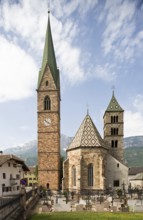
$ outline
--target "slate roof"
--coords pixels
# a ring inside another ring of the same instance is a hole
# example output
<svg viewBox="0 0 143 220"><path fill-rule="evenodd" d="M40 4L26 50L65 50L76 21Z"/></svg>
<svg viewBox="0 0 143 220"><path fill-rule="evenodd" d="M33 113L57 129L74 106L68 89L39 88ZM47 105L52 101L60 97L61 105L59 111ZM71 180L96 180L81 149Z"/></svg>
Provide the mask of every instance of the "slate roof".
<svg viewBox="0 0 143 220"><path fill-rule="evenodd" d="M39 72L38 84L37 88L38 87L39 89L40 85L46 66L48 65L51 71L55 84L57 87L58 89L60 85L59 84L59 70L57 68L56 60L55 55L53 42L51 30L50 21L50 17L48 17L48 22L46 34L45 41L43 57L42 64L41 68Z"/></svg>
<svg viewBox="0 0 143 220"><path fill-rule="evenodd" d="M105 145L105 143L101 136L100 135L89 114L87 114L79 128L75 136L69 146L67 150L67 151L73 149L80 147L95 147L93 148L102 147L108 149Z"/></svg>
<svg viewBox="0 0 143 220"><path fill-rule="evenodd" d="M143 167L130 167L129 170L129 175L135 175L143 172Z"/></svg>
<svg viewBox="0 0 143 220"><path fill-rule="evenodd" d="M23 160L14 155L0 155L0 166L1 166L5 163L11 160L15 160L17 162L15 163L21 164L24 171L29 171L29 168L28 167Z"/></svg>
<svg viewBox="0 0 143 220"><path fill-rule="evenodd" d="M109 104L106 110L106 112L112 112L110 111L115 112L123 112L124 111L119 104L115 97L114 92L113 93L113 94Z"/></svg>

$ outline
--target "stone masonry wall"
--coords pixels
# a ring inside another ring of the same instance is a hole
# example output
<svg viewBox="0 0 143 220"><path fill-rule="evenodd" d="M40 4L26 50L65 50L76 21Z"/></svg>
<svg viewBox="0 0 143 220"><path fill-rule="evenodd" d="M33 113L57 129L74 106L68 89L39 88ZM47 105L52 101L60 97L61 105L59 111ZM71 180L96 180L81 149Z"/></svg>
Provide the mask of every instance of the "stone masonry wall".
<svg viewBox="0 0 143 220"><path fill-rule="evenodd" d="M41 84L38 90L38 107L37 105L38 111L38 179L39 185L42 185L46 187L48 183L50 189L53 190L58 190L59 188L60 165L60 95L60 91L57 90L56 86L49 68L46 68L45 72L42 79ZM51 109L49 110L44 110L44 99L47 94L50 98L51 102ZM44 123L45 118L46 119L51 120L51 123L46 126Z"/></svg>

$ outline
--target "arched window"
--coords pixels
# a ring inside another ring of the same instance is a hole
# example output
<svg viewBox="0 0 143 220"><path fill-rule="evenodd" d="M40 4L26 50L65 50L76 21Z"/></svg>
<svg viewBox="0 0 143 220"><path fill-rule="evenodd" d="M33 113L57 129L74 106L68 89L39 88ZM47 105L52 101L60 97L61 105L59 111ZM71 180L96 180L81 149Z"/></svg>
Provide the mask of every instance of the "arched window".
<svg viewBox="0 0 143 220"><path fill-rule="evenodd" d="M114 130L115 129L111 128L111 135L114 135Z"/></svg>
<svg viewBox="0 0 143 220"><path fill-rule="evenodd" d="M114 148L114 140L112 140L111 143L111 147Z"/></svg>
<svg viewBox="0 0 143 220"><path fill-rule="evenodd" d="M111 128L111 135L118 135L118 128Z"/></svg>
<svg viewBox="0 0 143 220"><path fill-rule="evenodd" d="M118 123L118 116L116 116L116 123Z"/></svg>
<svg viewBox="0 0 143 220"><path fill-rule="evenodd" d="M117 148L118 146L118 140L112 140L111 143L111 147L113 148Z"/></svg>
<svg viewBox="0 0 143 220"><path fill-rule="evenodd" d="M115 122L113 120L113 116L111 116L111 123Z"/></svg>
<svg viewBox="0 0 143 220"><path fill-rule="evenodd" d="M115 148L119 147L118 146L118 140L115 140Z"/></svg>
<svg viewBox="0 0 143 220"><path fill-rule="evenodd" d="M48 79L45 83L46 86L48 86L49 82L48 83Z"/></svg>
<svg viewBox="0 0 143 220"><path fill-rule="evenodd" d="M111 123L118 123L118 116L111 116Z"/></svg>
<svg viewBox="0 0 143 220"><path fill-rule="evenodd" d="M115 133L115 135L118 135L118 128L116 128Z"/></svg>
<svg viewBox="0 0 143 220"><path fill-rule="evenodd" d="M51 101L49 97L50 96L46 96L44 100L44 110L50 110L51 108Z"/></svg>
<svg viewBox="0 0 143 220"><path fill-rule="evenodd" d="M76 186L76 167L74 165L72 168L72 185L75 186Z"/></svg>
<svg viewBox="0 0 143 220"><path fill-rule="evenodd" d="M89 164L88 167L88 186L93 186L93 164Z"/></svg>

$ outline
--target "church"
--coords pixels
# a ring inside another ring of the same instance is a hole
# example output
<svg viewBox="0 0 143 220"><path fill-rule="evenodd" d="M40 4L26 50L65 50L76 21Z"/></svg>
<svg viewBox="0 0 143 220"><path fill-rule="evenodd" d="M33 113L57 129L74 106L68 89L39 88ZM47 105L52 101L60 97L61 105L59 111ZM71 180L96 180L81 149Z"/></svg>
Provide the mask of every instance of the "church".
<svg viewBox="0 0 143 220"><path fill-rule="evenodd" d="M89 191L98 191L110 189L122 189L125 185L127 188L128 184L127 180L128 178L128 168L124 165L123 148L124 145L123 140L123 115L124 111L120 106L115 97L114 92L110 102L105 112L103 117L104 121L104 137L103 140L97 129L89 114L86 115L70 145L68 146L67 151L67 158L64 162L63 185L63 190L73 192L71 191L85 193Z"/></svg>
<svg viewBox="0 0 143 220"><path fill-rule="evenodd" d="M128 186L128 169L124 164L124 145L123 141L124 133L124 123L123 119L124 115L124 111L119 104L115 97L114 91L111 100L103 116L104 122L104 138L102 138L97 129L88 112L80 126L71 143L67 149L67 157L63 165L63 171L62 190L71 192L73 191L78 192L102 190L114 188L118 189L123 187L123 185ZM56 191L60 189L60 99L61 101L60 92L60 75L59 70L57 67L55 54L50 23L50 17L48 17L48 22L45 40L42 63L39 73L37 89L37 103L38 137L38 181L39 185L51 190Z"/></svg>

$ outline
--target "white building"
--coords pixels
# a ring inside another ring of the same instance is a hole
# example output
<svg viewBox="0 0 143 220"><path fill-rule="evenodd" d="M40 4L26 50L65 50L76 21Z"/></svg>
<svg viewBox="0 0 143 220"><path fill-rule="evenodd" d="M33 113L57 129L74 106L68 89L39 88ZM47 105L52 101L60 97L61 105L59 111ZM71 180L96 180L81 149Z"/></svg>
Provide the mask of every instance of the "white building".
<svg viewBox="0 0 143 220"><path fill-rule="evenodd" d="M2 155L4 154L0 155L0 197L14 195L19 194L20 190L20 181L23 177L25 171L29 171L29 169L26 165L23 160L13 155Z"/></svg>

